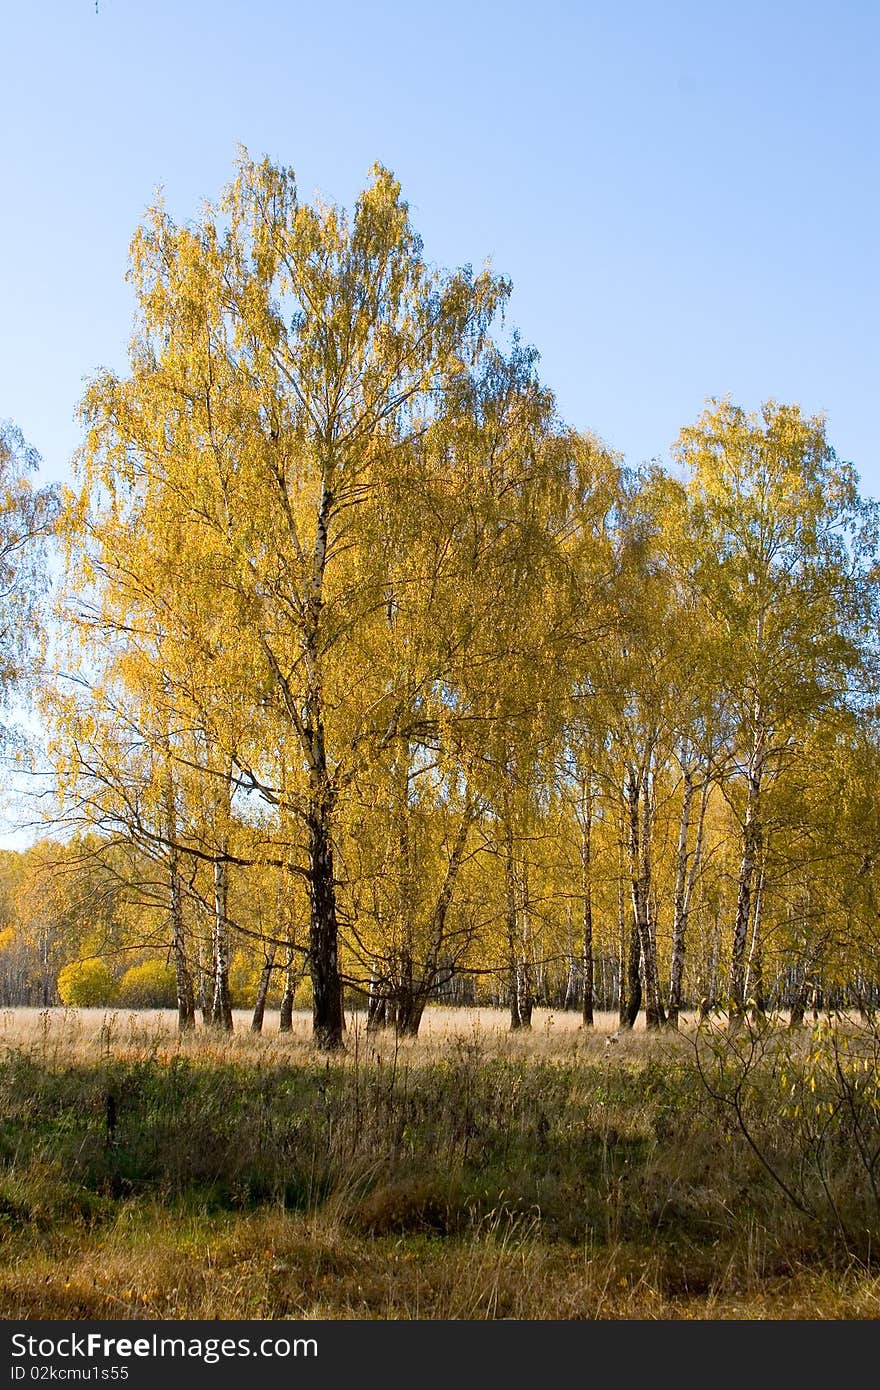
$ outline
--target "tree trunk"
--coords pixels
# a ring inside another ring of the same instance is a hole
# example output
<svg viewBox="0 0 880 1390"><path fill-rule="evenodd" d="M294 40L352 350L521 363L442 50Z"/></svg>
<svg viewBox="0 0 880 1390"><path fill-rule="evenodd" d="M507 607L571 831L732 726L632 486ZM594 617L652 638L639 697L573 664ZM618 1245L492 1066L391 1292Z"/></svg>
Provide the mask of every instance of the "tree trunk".
<svg viewBox="0 0 880 1390"><path fill-rule="evenodd" d="M296 943L293 898L290 890L294 864L289 860L286 866L279 867L276 889L275 922L275 937L286 942L283 969L283 985L279 1016L279 1033L292 1032L292 1020L295 994L305 968L305 964L296 969ZM287 838L289 843L289 827L285 820L282 824L282 839ZM286 784L286 776L282 776L282 785ZM274 962L275 946L272 950Z"/></svg>
<svg viewBox="0 0 880 1390"><path fill-rule="evenodd" d="M701 865L707 809L711 784L708 772L705 772L701 789L700 804L694 848L690 856L690 864L687 868L686 836L690 818L690 810L682 812L683 836L680 829L673 930L673 939L668 1022L671 1027L677 1028L682 1002L682 996L686 938L694 892ZM678 874L686 868L682 879Z"/></svg>
<svg viewBox="0 0 880 1390"><path fill-rule="evenodd" d="M764 875L764 864L762 860L758 873L753 902L751 942L744 983L744 998L750 1001L752 1022L757 1023L764 1019L766 1008L764 993L763 964L763 945L761 933L761 921Z"/></svg>
<svg viewBox="0 0 880 1390"><path fill-rule="evenodd" d="M687 919L686 895L688 874L688 837L694 788L692 773L690 767L683 767L682 802L676 857L676 871L673 902L673 918L668 1019L670 1028L677 1029L681 1005Z"/></svg>
<svg viewBox="0 0 880 1390"><path fill-rule="evenodd" d="M178 1028L181 1033L195 1029L195 1000L192 980L187 961L183 919L181 886L176 854L172 852L169 867L170 911L172 934L172 947L175 967L177 990Z"/></svg>
<svg viewBox="0 0 880 1390"><path fill-rule="evenodd" d="M620 1019L621 1025L629 1029L633 1028L641 1008L642 1000L641 965L641 938L637 923L633 921L630 929L627 957L626 972L627 992Z"/></svg>
<svg viewBox="0 0 880 1390"><path fill-rule="evenodd" d="M213 983L214 983L211 1016L212 1025L227 1032L233 1032L233 1021L229 987L229 957L227 927L227 875L225 861L218 859L213 863L214 909L212 951Z"/></svg>
<svg viewBox="0 0 880 1390"><path fill-rule="evenodd" d="M650 915L652 810L649 772L640 774L631 768L628 779L627 796L629 809L631 885L634 925L638 934L644 973L646 1027L651 1031L660 1028L666 1020L660 998L659 975L657 964L655 935Z"/></svg>
<svg viewBox="0 0 880 1390"><path fill-rule="evenodd" d="M304 709L299 709L271 651L267 652L283 691L288 713L300 739L303 755L309 769L309 800L306 816L308 846L310 914L308 958L313 992L313 1039L324 1052L342 1049L345 1024L338 954L339 950L332 826L335 792L329 772L325 736L322 679L322 619L329 532L334 505L332 482L335 463L331 453L321 461L323 472L312 556L310 592L304 627L303 655L307 686Z"/></svg>
<svg viewBox="0 0 880 1390"><path fill-rule="evenodd" d="M729 1017L734 1027L743 1018L745 998L745 960L751 914L753 888L756 870L762 851L762 837L760 821L760 799L762 775L762 760L761 755L762 735L759 722L755 731L748 775L747 801L742 832L742 850L737 889L737 898L731 961Z"/></svg>
<svg viewBox="0 0 880 1390"><path fill-rule="evenodd" d="M261 1034L263 1026L266 1004L276 956L276 947L273 943L265 953L264 958L264 964L259 980L251 1025L251 1031L256 1034Z"/></svg>
<svg viewBox="0 0 880 1390"><path fill-rule="evenodd" d="M583 909L582 954L583 989L582 1010L582 1027L590 1028L594 1027L594 966L593 943L592 884L592 770L589 766L582 785L581 806L581 882Z"/></svg>
<svg viewBox="0 0 880 1390"><path fill-rule="evenodd" d="M441 959L446 943L446 924L466 847L469 830L475 815L475 807L466 800L432 915L428 935L428 944L420 979L416 980L411 953L406 953L406 978L408 983L405 999L399 1000L394 1021L398 1035L417 1037L424 1010L429 1000L435 992L441 971Z"/></svg>
<svg viewBox="0 0 880 1390"><path fill-rule="evenodd" d="M666 1016L662 1001L657 954L655 918L649 902L645 928L649 945L646 951L643 946L645 978L645 999L646 1027L650 1032L663 1028L666 1023Z"/></svg>
<svg viewBox="0 0 880 1390"><path fill-rule="evenodd" d="M520 1029L530 1030L532 1026L532 1017L534 1002L530 967L527 960L520 958L516 964L517 1009Z"/></svg>
<svg viewBox="0 0 880 1390"><path fill-rule="evenodd" d="M636 951L635 973L633 978L631 963L633 952L632 930L627 931L626 912L626 898L624 880L624 825L622 814L618 829L617 913L618 925L618 1019L620 1027L632 1027L641 1005L641 990L638 951ZM630 1000L634 994L634 984L637 988L638 998L632 1020L630 1020ZM636 945L639 938L636 932Z"/></svg>
<svg viewBox="0 0 880 1390"><path fill-rule="evenodd" d="M743 849L738 879L736 912L731 960L730 991L730 1019L732 1023L741 1018L744 1012L745 992L745 955L751 911L752 895L755 867L760 849L760 833L754 823L747 820L743 834Z"/></svg>
<svg viewBox="0 0 880 1390"><path fill-rule="evenodd" d="M397 1035L411 1035L410 1031L414 1005L413 965L411 953L406 947L402 947L395 954L395 962L393 988L393 1023Z"/></svg>
<svg viewBox="0 0 880 1390"><path fill-rule="evenodd" d="M389 1001L383 996L377 993L372 993L369 1000L367 1018L367 1033L378 1032L387 1027L392 1020L389 1017Z"/></svg>
<svg viewBox="0 0 880 1390"><path fill-rule="evenodd" d="M512 834L508 831L506 839L505 872L505 895L506 911L505 916L508 947L508 982L511 1031L518 1031L523 1025L520 1013L520 991L517 955L518 944L517 937L517 889Z"/></svg>
<svg viewBox="0 0 880 1390"><path fill-rule="evenodd" d="M377 1032L386 1027L388 1023L388 999L385 991L386 985L380 990L375 964L371 968L371 975L369 991L366 1028L368 1033Z"/></svg>
<svg viewBox="0 0 880 1390"><path fill-rule="evenodd" d="M166 831L169 844L167 859L169 883L169 911L177 990L178 1030L183 1033L195 1030L195 997L192 978L187 958L183 913L183 903L178 851L176 847L177 829L174 790L170 763L166 769L166 777L164 790Z"/></svg>
<svg viewBox="0 0 880 1390"><path fill-rule="evenodd" d="M426 996L421 986L414 981L412 959L409 952L404 952L399 979L399 985L395 992L394 1026L397 1037L417 1037L426 1000Z"/></svg>
<svg viewBox="0 0 880 1390"><path fill-rule="evenodd" d="M820 983L817 971L817 964L823 944L821 940L813 946L803 963L800 981L793 1000L790 1014L789 1029L796 1029L803 1025L807 1007L812 1006L814 1022L818 1020L818 1013L820 993Z"/></svg>
<svg viewBox="0 0 880 1390"><path fill-rule="evenodd" d="M395 870L397 885L397 907L400 945L397 951L393 998L393 1025L397 1036L413 1037L417 1035L425 1000L421 997L421 981L416 981L413 951L416 937L414 876L410 813L410 745L406 740L395 760L392 775L393 814L397 825L396 842L397 856Z"/></svg>
<svg viewBox="0 0 880 1390"><path fill-rule="evenodd" d="M310 904L310 926L309 959L313 993L313 1035L318 1047L327 1052L343 1048L344 1021L341 980L338 961L338 934L333 854L329 809L326 796L313 796L308 817Z"/></svg>
<svg viewBox="0 0 880 1390"><path fill-rule="evenodd" d="M642 832L641 837L642 871L643 937L642 946L644 967L646 1027L650 1032L662 1028L666 1021L661 992L656 935L656 905L652 882L652 856L654 811L652 775L649 768L646 772L642 789Z"/></svg>
<svg viewBox="0 0 880 1390"><path fill-rule="evenodd" d="M522 873L522 889L520 905L520 938L517 974L517 985L519 993L518 1009L521 1029L531 1030L535 992L531 958L531 944L529 924L530 903L528 865L524 863Z"/></svg>
<svg viewBox="0 0 880 1390"><path fill-rule="evenodd" d="M211 1008L208 996L207 978L204 963L204 946L201 931L198 935L197 954L197 986L196 990L198 1007L201 1013L203 1025L207 1027L211 1022Z"/></svg>
<svg viewBox="0 0 880 1390"><path fill-rule="evenodd" d="M708 1009L715 1009L718 1005L719 966L721 950L721 937L722 933L720 916L716 907L713 926L712 944L710 954L707 995Z"/></svg>
<svg viewBox="0 0 880 1390"><path fill-rule="evenodd" d="M294 1005L294 999L299 980L299 973L294 966L295 955L292 943L289 943L286 954L284 989L280 1005L279 1031L283 1033L292 1032L292 1017Z"/></svg>
<svg viewBox="0 0 880 1390"><path fill-rule="evenodd" d="M571 905L570 901L567 905L567 931L568 947L566 955L567 963L566 982L562 1006L564 1011L571 1011L577 1007L578 978L574 947Z"/></svg>
<svg viewBox="0 0 880 1390"><path fill-rule="evenodd" d="M292 989L286 988L282 996L279 1013L279 1033L285 1033L292 1032L292 1019L294 995Z"/></svg>

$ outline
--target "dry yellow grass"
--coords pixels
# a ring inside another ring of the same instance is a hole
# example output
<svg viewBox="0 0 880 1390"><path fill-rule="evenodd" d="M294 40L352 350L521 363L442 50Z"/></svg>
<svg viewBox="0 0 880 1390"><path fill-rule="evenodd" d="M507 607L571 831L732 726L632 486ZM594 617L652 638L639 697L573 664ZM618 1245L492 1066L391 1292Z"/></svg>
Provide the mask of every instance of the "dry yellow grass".
<svg viewBox="0 0 880 1390"><path fill-rule="evenodd" d="M93 1060L100 1055L129 1059L183 1052L211 1059L232 1058L245 1063L249 1058L264 1064L315 1056L311 1036L311 1014L304 1010L294 1012L292 1032L284 1034L278 1032L277 1016L269 1015L261 1035L251 1033L249 1011L234 1011L234 1032L227 1036L198 1023L194 1033L180 1037L174 1010L144 1010L52 1008L7 1008L0 1011L0 1048L36 1050L50 1060L72 1059ZM344 1061L376 1055L406 1057L410 1063L438 1058L452 1046L476 1048L482 1056L620 1058L645 1055L646 1048L661 1048L676 1044L675 1034L647 1035L641 1018L632 1032L619 1033L616 1013L597 1013L593 1030L583 1030L578 1012L535 1009L532 1029L511 1034L507 1011L488 1008L434 1008L427 1009L417 1039L397 1039L391 1030L368 1034L363 1013L348 1012ZM692 1029L693 1018L682 1016L682 1033Z"/></svg>

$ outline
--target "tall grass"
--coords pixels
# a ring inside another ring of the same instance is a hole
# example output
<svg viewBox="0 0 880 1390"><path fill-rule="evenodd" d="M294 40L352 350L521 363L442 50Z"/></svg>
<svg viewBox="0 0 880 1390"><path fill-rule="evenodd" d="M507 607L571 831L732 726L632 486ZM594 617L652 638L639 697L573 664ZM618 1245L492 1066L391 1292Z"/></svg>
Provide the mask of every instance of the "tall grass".
<svg viewBox="0 0 880 1390"><path fill-rule="evenodd" d="M773 1175L699 1070L691 1038L636 1034L611 1044L611 1019L594 1036L577 1030L566 1017L539 1016L531 1037L510 1036L496 1019L434 1011L423 1039L404 1044L366 1034L357 1018L350 1019L345 1057L326 1059L312 1051L304 1018L294 1036L199 1033L180 1040L164 1014L18 1012L0 1017L0 1231L5 1259L0 1278L0 1314L9 1317L477 1317L878 1316L880 1309L871 1240L854 1249L839 1223L785 1201ZM764 1134L776 1165L794 1181L802 1159L783 1115ZM832 1179L842 1202L855 1191L845 1151L834 1149ZM851 1226L862 1230L866 1215L852 1195Z"/></svg>

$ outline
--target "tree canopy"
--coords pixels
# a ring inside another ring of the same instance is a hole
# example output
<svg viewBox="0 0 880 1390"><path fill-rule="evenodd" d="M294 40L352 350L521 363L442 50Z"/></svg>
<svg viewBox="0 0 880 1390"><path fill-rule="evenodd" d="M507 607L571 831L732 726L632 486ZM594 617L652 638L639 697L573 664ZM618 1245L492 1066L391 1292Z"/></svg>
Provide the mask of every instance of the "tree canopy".
<svg viewBox="0 0 880 1390"><path fill-rule="evenodd" d="M757 414L718 398L677 439L678 471L629 467L596 437L568 427L539 376L537 355L499 327L511 286L487 270L442 272L429 263L394 175L376 165L352 212L300 198L293 171L241 154L232 185L193 222L179 226L158 202L134 235L129 271L137 309L128 370L94 377L82 401L83 441L60 523L66 571L59 612L64 674L41 697L72 840L55 856L71 883L98 885L108 909L101 936L72 928L53 966L69 981L99 978L87 961L109 959L131 998L173 964L180 1026L232 1026L232 1004L247 996L259 1028L267 1001L309 1000L318 1045L343 1045L346 999L364 1003L370 1025L414 1034L428 1002L451 998L505 1002L514 1027L528 1027L535 1002L618 1009L622 1023L677 1024L681 1009L724 1005L734 1019L775 1002L801 1012L810 993L836 991L870 1009L878 1000L877 861L876 518L851 465L836 459L822 418L770 399ZM27 490L22 441L5 433L0 460L8 473L4 565L19 564L17 539L47 530L52 498ZM5 918L21 963L41 940L26 886L53 856L46 850L9 870ZM38 575L33 552L2 658L16 680Z"/></svg>

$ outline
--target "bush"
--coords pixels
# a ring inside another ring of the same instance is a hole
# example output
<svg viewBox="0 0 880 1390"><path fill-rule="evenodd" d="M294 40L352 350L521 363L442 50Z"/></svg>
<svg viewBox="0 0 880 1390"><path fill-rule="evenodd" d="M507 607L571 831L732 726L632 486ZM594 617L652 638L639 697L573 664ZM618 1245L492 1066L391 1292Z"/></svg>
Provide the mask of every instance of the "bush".
<svg viewBox="0 0 880 1390"><path fill-rule="evenodd" d="M75 1007L96 1007L109 1006L117 1001L119 987L105 962L100 959L90 959L83 961L73 962L62 968L57 981L58 994L63 1004Z"/></svg>
<svg viewBox="0 0 880 1390"><path fill-rule="evenodd" d="M162 961L151 960L131 967L123 974L119 987L119 1002L125 1006L132 1008L174 1008L177 1003L177 989L175 969Z"/></svg>

